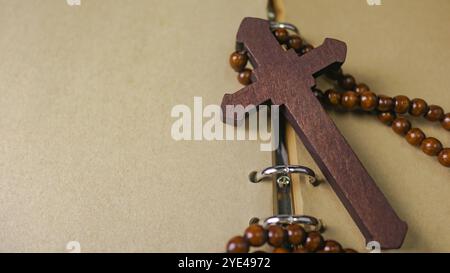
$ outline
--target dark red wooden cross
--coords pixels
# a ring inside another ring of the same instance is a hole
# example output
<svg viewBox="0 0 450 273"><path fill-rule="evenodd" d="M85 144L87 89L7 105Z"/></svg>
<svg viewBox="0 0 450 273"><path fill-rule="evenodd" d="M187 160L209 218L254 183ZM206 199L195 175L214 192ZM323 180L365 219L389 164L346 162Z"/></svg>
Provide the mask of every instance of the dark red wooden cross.
<svg viewBox="0 0 450 273"><path fill-rule="evenodd" d="M226 113L226 105L256 106L268 102L278 105L282 105L282 112L293 127L298 135L355 222L367 241L378 241L384 249L400 248L407 232L407 224L399 218L347 142L311 91L315 84L315 77L331 66L339 66L345 61L346 53L346 44L338 40L328 39L319 47L300 57L292 50L284 50L279 44L271 32L269 21L255 18L245 18L241 24L237 36L237 42L241 44L248 53L251 62L254 67L253 83L233 94L226 94L223 99L222 106L224 117L229 121L230 115ZM238 117L232 115L233 120Z"/></svg>

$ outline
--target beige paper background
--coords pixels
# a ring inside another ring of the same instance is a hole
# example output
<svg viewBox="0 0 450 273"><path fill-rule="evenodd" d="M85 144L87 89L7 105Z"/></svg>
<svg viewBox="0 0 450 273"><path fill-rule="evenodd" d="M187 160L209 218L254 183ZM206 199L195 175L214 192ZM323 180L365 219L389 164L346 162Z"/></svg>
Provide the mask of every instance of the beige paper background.
<svg viewBox="0 0 450 273"><path fill-rule="evenodd" d="M248 171L270 165L271 153L259 153L259 142L175 142L169 133L175 119L170 116L172 107L177 104L193 105L193 96L202 96L204 104L220 103L223 93L241 88L228 64L228 57L234 48L235 32L244 16L265 17L265 1L192 1L81 0L81 7L69 7L64 0L0 1L0 201L0 251L65 251L66 243L73 240L80 241L82 252L110 251L181 252L224 251L226 242L234 235L241 233L252 216L267 217L272 211L271 184L254 185L247 182Z"/></svg>
<svg viewBox="0 0 450 273"><path fill-rule="evenodd" d="M70 7L63 0L29 1L1 0L0 5L0 133L0 251L64 251L67 241L79 240L83 252L111 251L180 252L223 251L225 242L232 236L242 232L251 216L266 217L272 212L271 188L269 184L253 185L245 181L249 171L270 164L271 154L259 152L259 142L175 142L170 138L171 108L176 104L193 105L193 96L202 96L204 104L219 103L223 94L240 88L227 62L240 21L245 16L265 17L265 1L241 0L190 1L84 0L80 7ZM376 92L392 95L403 93L412 97L419 96L450 109L447 74L450 57L447 33L449 4L445 1L383 1L382 7L368 7L363 0L341 1L298 1L286 0L286 19L300 27L303 35L317 45L326 37L340 38L348 43L349 53L345 69L372 86ZM450 190L448 171L407 144L371 117L332 114L335 121L402 218L409 222L410 228L404 251L449 251L448 219L450 206L447 197ZM306 212L322 218L328 225L326 236L342 241L347 246L361 249L364 244L352 222L328 186L324 184L316 189L302 185L302 196L297 202ZM449 145L448 133L425 122L414 122ZM300 163L308 163L308 158L298 145Z"/></svg>
<svg viewBox="0 0 450 273"><path fill-rule="evenodd" d="M404 94L411 98L422 97L432 104L439 104L445 109L450 109L449 77L450 65L450 53L449 48L450 2L443 0L424 1L420 0L382 0L382 6L368 6L364 0L348 0L344 1L326 0L305 1L285 0L285 20L295 24L300 28L302 35L315 45L322 43L324 38L331 37L347 41L348 52L344 70L351 73L361 82L367 83L376 93L394 96ZM449 169L441 167L435 158L426 156L418 149L414 149L389 128L381 125L375 117L332 112L331 116L401 218L409 223L409 230L402 251L433 251L450 252L449 214L450 210L450 176ZM332 190L326 183L316 189L302 184L300 197L296 200L305 213L322 218L328 227L326 236L340 241L363 252L365 241ZM422 119L412 119L413 126L418 126L424 130L427 135L438 137L446 147L450 144L449 134L441 128L439 124L432 124ZM302 145L298 143L298 158L301 163L309 164L319 171ZM321 81L320 86L324 88L328 85Z"/></svg>

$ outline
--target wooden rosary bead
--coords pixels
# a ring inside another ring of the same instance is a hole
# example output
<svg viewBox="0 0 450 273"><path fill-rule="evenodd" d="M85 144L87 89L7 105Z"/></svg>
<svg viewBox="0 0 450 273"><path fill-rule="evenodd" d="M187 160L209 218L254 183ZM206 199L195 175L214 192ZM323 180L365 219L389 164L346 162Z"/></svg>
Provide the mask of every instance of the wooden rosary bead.
<svg viewBox="0 0 450 273"><path fill-rule="evenodd" d="M302 46L299 52L297 52L301 55L303 55L309 52L315 48L311 45L307 44L307 45Z"/></svg>
<svg viewBox="0 0 450 273"><path fill-rule="evenodd" d="M425 113L425 118L430 121L434 122L443 120L445 116L444 111L440 106L434 105L430 105L426 114Z"/></svg>
<svg viewBox="0 0 450 273"><path fill-rule="evenodd" d="M338 83L340 87L346 90L354 90L356 83L355 79L352 75L346 74L342 76L341 79L339 79Z"/></svg>
<svg viewBox="0 0 450 273"><path fill-rule="evenodd" d="M245 238L241 236L235 236L237 237L233 237L228 243L226 248L228 253L248 253L249 249L249 245Z"/></svg>
<svg viewBox="0 0 450 273"><path fill-rule="evenodd" d="M358 253L356 250L348 248L346 248L345 250L344 248L344 253Z"/></svg>
<svg viewBox="0 0 450 273"><path fill-rule="evenodd" d="M379 95L381 96L378 96L378 104L377 108L378 110L383 112L392 111L394 106L394 102L392 98L388 96L383 95Z"/></svg>
<svg viewBox="0 0 450 273"><path fill-rule="evenodd" d="M243 85L249 85L251 82L252 71L253 70L246 68L240 72L237 77L239 82Z"/></svg>
<svg viewBox="0 0 450 273"><path fill-rule="evenodd" d="M327 100L331 105L335 106L340 105L341 101L341 94L335 90L334 89L330 89L325 92L325 96Z"/></svg>
<svg viewBox="0 0 450 273"><path fill-rule="evenodd" d="M281 247L284 243L286 238L286 234L285 230L281 227L276 225L270 225L267 230L268 242L271 246L276 247Z"/></svg>
<svg viewBox="0 0 450 273"><path fill-rule="evenodd" d="M394 113L390 112L382 112L378 113L378 116L377 116L380 121L389 126L391 126L392 122L395 120L396 116Z"/></svg>
<svg viewBox="0 0 450 273"><path fill-rule="evenodd" d="M248 60L248 58L246 54L238 52L234 52L230 55L229 62L231 67L237 72L239 72L243 70L247 64Z"/></svg>
<svg viewBox="0 0 450 273"><path fill-rule="evenodd" d="M450 131L450 113L446 113L448 114L445 114L444 118L441 122L442 127L446 130Z"/></svg>
<svg viewBox="0 0 450 273"><path fill-rule="evenodd" d="M430 156L435 156L439 154L441 152L443 148L441 142L435 138L431 137L427 137L422 141L421 148L424 153Z"/></svg>
<svg viewBox="0 0 450 273"><path fill-rule="evenodd" d="M246 229L244 233L244 237L245 237L251 246L258 247L264 245L266 241L267 235L267 234L264 228L260 225L256 224L252 224Z"/></svg>
<svg viewBox="0 0 450 273"><path fill-rule="evenodd" d="M273 251L273 253L282 254L286 253L290 253L290 251L288 249L284 248L275 248Z"/></svg>
<svg viewBox="0 0 450 273"><path fill-rule="evenodd" d="M271 225L266 229L258 224L251 224L245 231L243 236L235 236L227 243L226 248L227 253L248 253L251 247L260 247L267 241L269 245L274 246L273 253L309 253L313 252L320 253L343 253L341 252L355 253L356 251L349 249L344 250L340 244L333 240L329 240L325 241L321 235L320 232L314 231L307 233L301 225L297 224L290 224L283 228L283 227L276 225ZM265 253L264 251L258 250L252 253ZM285 244L289 244L292 248L288 248Z"/></svg>
<svg viewBox="0 0 450 273"><path fill-rule="evenodd" d="M327 240L326 242L325 240L324 246L322 250L325 253L339 253L343 252L342 246L337 242L332 240Z"/></svg>
<svg viewBox="0 0 450 273"><path fill-rule="evenodd" d="M304 244L304 248L309 252L315 252L323 247L324 241L324 240L320 233L316 231L311 231L313 232L309 232L307 236Z"/></svg>
<svg viewBox="0 0 450 273"><path fill-rule="evenodd" d="M405 137L408 143L414 146L420 146L422 142L425 138L426 137L422 130L421 130L417 128L412 128L412 129L408 131Z"/></svg>
<svg viewBox="0 0 450 273"><path fill-rule="evenodd" d="M376 95L373 92L369 91L363 91L363 92L358 94L360 94L360 105L363 110L367 111L371 111L375 109L377 107L378 103L378 99ZM357 91L356 91L357 93L359 92Z"/></svg>
<svg viewBox="0 0 450 273"><path fill-rule="evenodd" d="M352 110L356 108L359 104L359 98L356 92L352 91L347 91L342 94L341 103L341 104L345 109L350 110Z"/></svg>
<svg viewBox="0 0 450 273"><path fill-rule="evenodd" d="M306 237L306 232L303 227L297 224L291 224L286 227L286 229L288 238L288 242L293 245L299 245L303 243Z"/></svg>
<svg viewBox="0 0 450 273"><path fill-rule="evenodd" d="M273 32L275 36L279 43L283 43L287 42L289 38L289 34L287 30L282 28L278 28L273 31Z"/></svg>
<svg viewBox="0 0 450 273"><path fill-rule="evenodd" d="M299 51L301 50L303 42L301 38L299 36L295 35L291 36L290 36L288 41L287 43L288 47L293 49L298 52Z"/></svg>
<svg viewBox="0 0 450 273"><path fill-rule="evenodd" d="M411 124L406 118L402 117L399 117L395 119L392 124L392 129L398 134L403 136L404 135L410 130L411 126Z"/></svg>
<svg viewBox="0 0 450 273"><path fill-rule="evenodd" d="M450 167L450 148L445 148L439 153L438 157L438 161L439 159L440 164L446 167Z"/></svg>
<svg viewBox="0 0 450 273"><path fill-rule="evenodd" d="M410 108L411 103L408 97L401 95L394 97L394 109L396 113L403 114L408 112Z"/></svg>
<svg viewBox="0 0 450 273"><path fill-rule="evenodd" d="M370 90L369 86L363 83L358 83L360 84L357 84L355 88L355 92L358 92L356 93L361 94L365 92L369 92Z"/></svg>
<svg viewBox="0 0 450 273"><path fill-rule="evenodd" d="M411 103L410 114L413 116L420 116L426 114L428 110L428 106L426 102L422 99L418 98L416 98L411 101Z"/></svg>

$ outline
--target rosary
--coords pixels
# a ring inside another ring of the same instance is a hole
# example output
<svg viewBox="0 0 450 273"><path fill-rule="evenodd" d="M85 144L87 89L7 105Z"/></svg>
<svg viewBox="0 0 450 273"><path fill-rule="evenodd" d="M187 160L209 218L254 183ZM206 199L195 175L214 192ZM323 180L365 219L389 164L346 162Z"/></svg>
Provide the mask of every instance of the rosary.
<svg viewBox="0 0 450 273"><path fill-rule="evenodd" d="M420 148L426 155L436 157L439 164L446 168L450 168L450 148L445 148L437 138L426 136L422 130L413 126L406 116L422 117L431 122L440 122L445 130L450 131L450 113L446 113L441 106L429 104L421 98L411 99L403 95L392 97L375 94L365 83L358 83L352 75L344 73L340 67L344 63L347 49L344 42L327 38L321 46L315 48L300 37L297 28L293 25L274 21L275 16L269 12L269 20L245 17L238 29L236 51L230 55L229 63L238 74L237 78L244 88L232 94L225 94L222 103L224 120L234 122L238 119L226 111L225 106L231 105L254 106L269 103L281 106L282 119L290 123L346 209L368 242L377 241L383 249L400 249L407 232L407 224L399 218L342 135L326 113L325 109L334 109L349 111L360 111L375 115L384 124L391 127L394 132L404 138L411 145ZM295 215L292 200L291 175L297 173L308 177L313 186L317 186L314 172L309 168L289 164L284 143L284 122L280 122L280 144L274 154L274 166L259 172L252 172L249 176L250 182L257 183L269 178L274 180L274 203L276 207L276 215L265 220L263 224L259 224L259 219L250 219L250 225L241 236L235 236L227 244L226 251L230 253L247 253L252 248L258 248L267 243L275 253L355 253L353 249L345 248L335 240L325 240L322 235L324 229L321 221L311 216ZM333 82L335 87L324 92L316 87L315 78L322 75ZM256 249L255 252L264 252Z"/></svg>

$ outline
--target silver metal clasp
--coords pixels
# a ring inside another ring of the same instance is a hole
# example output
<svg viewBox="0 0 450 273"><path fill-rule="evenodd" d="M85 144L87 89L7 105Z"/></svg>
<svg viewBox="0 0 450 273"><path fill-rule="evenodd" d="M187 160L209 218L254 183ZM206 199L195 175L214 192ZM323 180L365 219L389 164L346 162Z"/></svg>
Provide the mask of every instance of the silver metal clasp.
<svg viewBox="0 0 450 273"><path fill-rule="evenodd" d="M264 220L262 225L265 229L269 226L274 225L286 226L292 224L300 224L304 226L307 231L315 231L322 232L325 230L325 226L321 220L311 216L303 215L275 215ZM250 225L254 224L258 224L260 221L260 219L255 217L249 220Z"/></svg>
<svg viewBox="0 0 450 273"><path fill-rule="evenodd" d="M255 183L259 183L268 179L272 179L273 177L277 176L277 182L280 186L283 185L289 184L291 180L289 176L291 174L300 174L305 175L313 186L318 186L319 182L313 170L309 168L303 166L297 165L287 165L285 166L281 165L269 167L259 172L257 171L253 171L249 174L249 178L250 182Z"/></svg>

